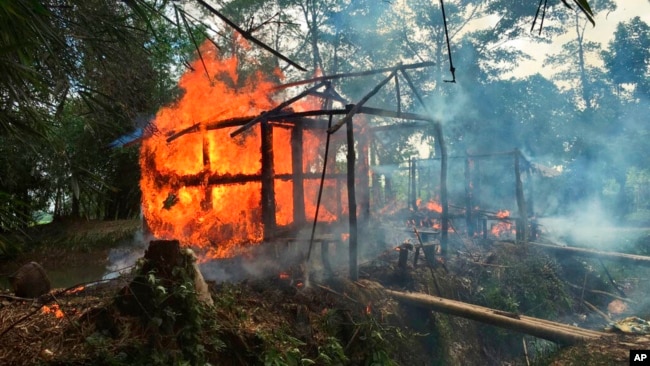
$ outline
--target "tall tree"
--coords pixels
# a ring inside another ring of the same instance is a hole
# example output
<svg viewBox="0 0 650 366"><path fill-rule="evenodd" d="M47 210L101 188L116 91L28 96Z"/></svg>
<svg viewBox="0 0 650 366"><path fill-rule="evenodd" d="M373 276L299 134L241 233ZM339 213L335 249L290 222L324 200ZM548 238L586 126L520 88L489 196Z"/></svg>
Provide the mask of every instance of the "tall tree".
<svg viewBox="0 0 650 366"><path fill-rule="evenodd" d="M623 84L629 84L634 88L633 95L637 97L650 97L650 26L638 16L627 22L619 23L614 34L614 39L609 42L609 51L603 51L602 56L607 70L614 83L617 87L617 91L621 93Z"/></svg>

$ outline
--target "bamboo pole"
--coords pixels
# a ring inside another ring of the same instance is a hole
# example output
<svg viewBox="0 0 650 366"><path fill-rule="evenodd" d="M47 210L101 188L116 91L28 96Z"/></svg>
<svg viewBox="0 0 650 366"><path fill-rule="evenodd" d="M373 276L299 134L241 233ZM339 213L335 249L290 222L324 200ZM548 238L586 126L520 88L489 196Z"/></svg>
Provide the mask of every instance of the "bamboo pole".
<svg viewBox="0 0 650 366"><path fill-rule="evenodd" d="M574 344L613 335L613 334L590 330L537 318L514 314L453 300L417 293L408 293L390 290L386 290L387 293L402 302L424 308L478 321L500 327L513 330L563 344Z"/></svg>
<svg viewBox="0 0 650 366"><path fill-rule="evenodd" d="M528 244L547 250L566 255L575 255L603 259L644 266L650 266L650 257L623 253L602 251L593 249L564 246L551 245L534 242L529 242Z"/></svg>

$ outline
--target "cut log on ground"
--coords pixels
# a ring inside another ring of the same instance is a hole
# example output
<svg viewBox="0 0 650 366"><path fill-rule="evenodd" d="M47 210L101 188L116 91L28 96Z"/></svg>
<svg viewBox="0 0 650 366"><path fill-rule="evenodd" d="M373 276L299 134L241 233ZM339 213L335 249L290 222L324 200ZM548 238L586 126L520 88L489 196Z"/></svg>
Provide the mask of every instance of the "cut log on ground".
<svg viewBox="0 0 650 366"><path fill-rule="evenodd" d="M511 313L434 296L416 293L408 293L390 290L385 290L392 296L402 302L431 310L458 316L531 335L559 343L569 345L613 335L608 333L590 330L537 318Z"/></svg>

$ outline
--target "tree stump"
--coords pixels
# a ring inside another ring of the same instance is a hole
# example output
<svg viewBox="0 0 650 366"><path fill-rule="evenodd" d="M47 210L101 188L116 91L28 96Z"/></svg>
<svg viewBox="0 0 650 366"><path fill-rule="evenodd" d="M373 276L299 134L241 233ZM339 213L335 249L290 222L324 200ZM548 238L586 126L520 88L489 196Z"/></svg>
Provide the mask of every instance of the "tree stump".
<svg viewBox="0 0 650 366"><path fill-rule="evenodd" d="M196 258L190 249L181 249L180 244L177 240L157 240L151 241L142 259L142 263L131 283L121 290L116 300L117 307L124 313L134 315L155 313L166 307L182 311L184 306L188 306L187 302L192 300L208 305L213 304L206 284L196 264Z"/></svg>

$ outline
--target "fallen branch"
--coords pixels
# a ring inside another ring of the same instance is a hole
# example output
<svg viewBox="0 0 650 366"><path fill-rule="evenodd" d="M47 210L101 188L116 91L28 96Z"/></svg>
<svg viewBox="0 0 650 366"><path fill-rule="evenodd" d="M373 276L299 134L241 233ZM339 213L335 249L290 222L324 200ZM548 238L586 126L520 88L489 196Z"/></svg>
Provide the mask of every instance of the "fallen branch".
<svg viewBox="0 0 650 366"><path fill-rule="evenodd" d="M606 321L609 323L613 322L612 321L612 319L606 314L597 308L597 307L585 300L583 300L583 303L590 309L599 315Z"/></svg>
<svg viewBox="0 0 650 366"><path fill-rule="evenodd" d="M637 303L636 301L607 292L599 290L595 290L585 289L585 291L596 294L599 294L609 296L615 299L616 299L630 303ZM568 286L578 289L582 289L583 288L579 286L568 282L567 283Z"/></svg>

